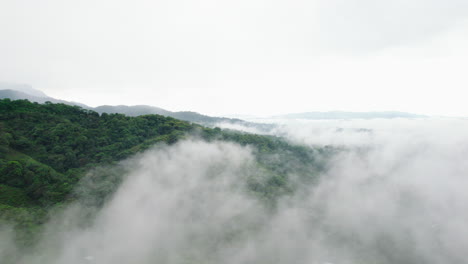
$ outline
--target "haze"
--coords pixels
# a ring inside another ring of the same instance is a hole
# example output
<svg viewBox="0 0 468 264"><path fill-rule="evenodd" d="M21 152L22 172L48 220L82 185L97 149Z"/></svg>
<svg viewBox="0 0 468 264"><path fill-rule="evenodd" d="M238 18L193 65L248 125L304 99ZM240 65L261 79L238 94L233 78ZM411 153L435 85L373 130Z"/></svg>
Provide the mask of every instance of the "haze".
<svg viewBox="0 0 468 264"><path fill-rule="evenodd" d="M209 0L199 1L143 1L91 1L47 0L41 1L1 0L0 8L0 81L20 83L27 83L53 97L81 102L93 106L105 104L148 104L171 110L190 110L212 115L243 114L269 115L295 112L336 110L357 111L393 110L426 114L468 116L468 105L463 93L468 84L466 73L468 55L468 2L464 0L400 0L390 1L354 0L268 1L258 0L226 2Z"/></svg>

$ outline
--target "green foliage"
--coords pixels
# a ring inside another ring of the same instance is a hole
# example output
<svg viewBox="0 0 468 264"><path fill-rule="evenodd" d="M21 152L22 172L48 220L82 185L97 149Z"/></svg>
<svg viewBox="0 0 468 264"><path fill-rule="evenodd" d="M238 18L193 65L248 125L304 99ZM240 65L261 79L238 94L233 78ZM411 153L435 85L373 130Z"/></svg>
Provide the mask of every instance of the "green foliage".
<svg viewBox="0 0 468 264"><path fill-rule="evenodd" d="M184 137L185 133L193 129L193 125L176 119L155 115L151 115L136 117L130 117L120 114L99 114L95 112L68 105L47 103L42 105L24 100L12 101L8 99L0 100L0 165L0 183L10 186L24 189L29 197L44 204L59 202L65 198L84 171L99 164L111 163L126 158L150 147L153 143L163 141L170 144Z"/></svg>
<svg viewBox="0 0 468 264"><path fill-rule="evenodd" d="M0 184L0 204L2 204L17 207L22 207L27 206L31 204L31 200L22 189Z"/></svg>
<svg viewBox="0 0 468 264"><path fill-rule="evenodd" d="M1 166L0 169L0 183L23 190L26 195L32 200L31 205L36 205L40 204L45 205L57 202L63 200L67 192L66 188L67 184L73 182L73 177L66 177L62 174L57 172L51 167L39 162L24 154L11 150L0 161Z"/></svg>
<svg viewBox="0 0 468 264"><path fill-rule="evenodd" d="M4 182L9 185L12 186L16 187L20 187L24 186L24 169L22 165L22 164L17 161L9 161L4 164L0 170L0 182Z"/></svg>

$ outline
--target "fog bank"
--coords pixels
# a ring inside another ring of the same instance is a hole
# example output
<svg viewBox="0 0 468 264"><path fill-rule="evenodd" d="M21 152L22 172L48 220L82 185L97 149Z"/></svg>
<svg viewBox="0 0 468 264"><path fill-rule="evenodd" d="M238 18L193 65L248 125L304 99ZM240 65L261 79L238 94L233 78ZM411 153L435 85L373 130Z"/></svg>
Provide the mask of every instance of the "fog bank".
<svg viewBox="0 0 468 264"><path fill-rule="evenodd" d="M322 172L319 181L312 184L293 177L288 178L299 186L295 192L278 198L277 206L272 208L246 187L249 179L263 177L263 172L256 164L252 148L221 142L208 143L197 140L187 140L171 146L158 147L126 162L129 171L117 192L91 222L80 223L84 210L80 205L71 206L51 222L38 247L28 253L22 253L17 263L35 264L40 263L104 263L172 263L335 263L357 264L362 263L463 263L468 253L468 192L468 161L468 125L466 120L401 119L397 120L384 120L317 122L296 121L282 124L274 133L285 136L292 142L313 146L333 145L341 149L329 162L328 169ZM0 231L1 245L11 245L11 233ZM13 249L0 250L0 254L11 254Z"/></svg>

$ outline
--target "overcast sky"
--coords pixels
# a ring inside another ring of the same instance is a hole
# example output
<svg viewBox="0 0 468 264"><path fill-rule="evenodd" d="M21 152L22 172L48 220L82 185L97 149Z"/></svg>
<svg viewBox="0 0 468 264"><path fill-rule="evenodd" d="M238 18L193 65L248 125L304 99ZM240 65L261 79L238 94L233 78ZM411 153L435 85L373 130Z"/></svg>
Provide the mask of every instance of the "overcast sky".
<svg viewBox="0 0 468 264"><path fill-rule="evenodd" d="M468 0L238 0L234 1L212 0L128 0L0 0L0 81L27 83L53 97L81 102L93 106L104 104L148 104L172 110L191 110L213 115L240 114L275 114L310 111L344 110L353 111L395 110L438 115L468 115L468 62Z"/></svg>

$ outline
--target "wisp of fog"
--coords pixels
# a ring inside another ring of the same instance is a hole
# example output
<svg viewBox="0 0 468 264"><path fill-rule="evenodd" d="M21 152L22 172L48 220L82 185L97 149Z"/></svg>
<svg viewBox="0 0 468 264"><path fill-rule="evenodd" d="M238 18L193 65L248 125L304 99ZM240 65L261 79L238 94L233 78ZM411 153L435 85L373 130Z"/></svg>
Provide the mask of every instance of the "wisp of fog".
<svg viewBox="0 0 468 264"><path fill-rule="evenodd" d="M86 210L83 205L75 204L56 214L46 228L37 246L26 252L16 251L17 263L31 264L42 263L59 264L98 263L102 264L151 263L186 264L207 263L298 263L322 264L397 263L463 263L468 257L468 161L468 121L461 119L395 119L397 120L311 121L298 120L282 122L273 133L284 136L293 143L314 147L328 145L339 149L315 182L301 182L300 178L288 177L299 187L292 193L279 197L275 206L271 206L246 188L249 177L261 177L262 171L256 166L252 148L219 141L210 143L196 139L189 139L170 146L158 146L125 162L129 172L116 192L90 221L84 223L80 220ZM12 230L4 229L0 231L0 259L15 254Z"/></svg>

